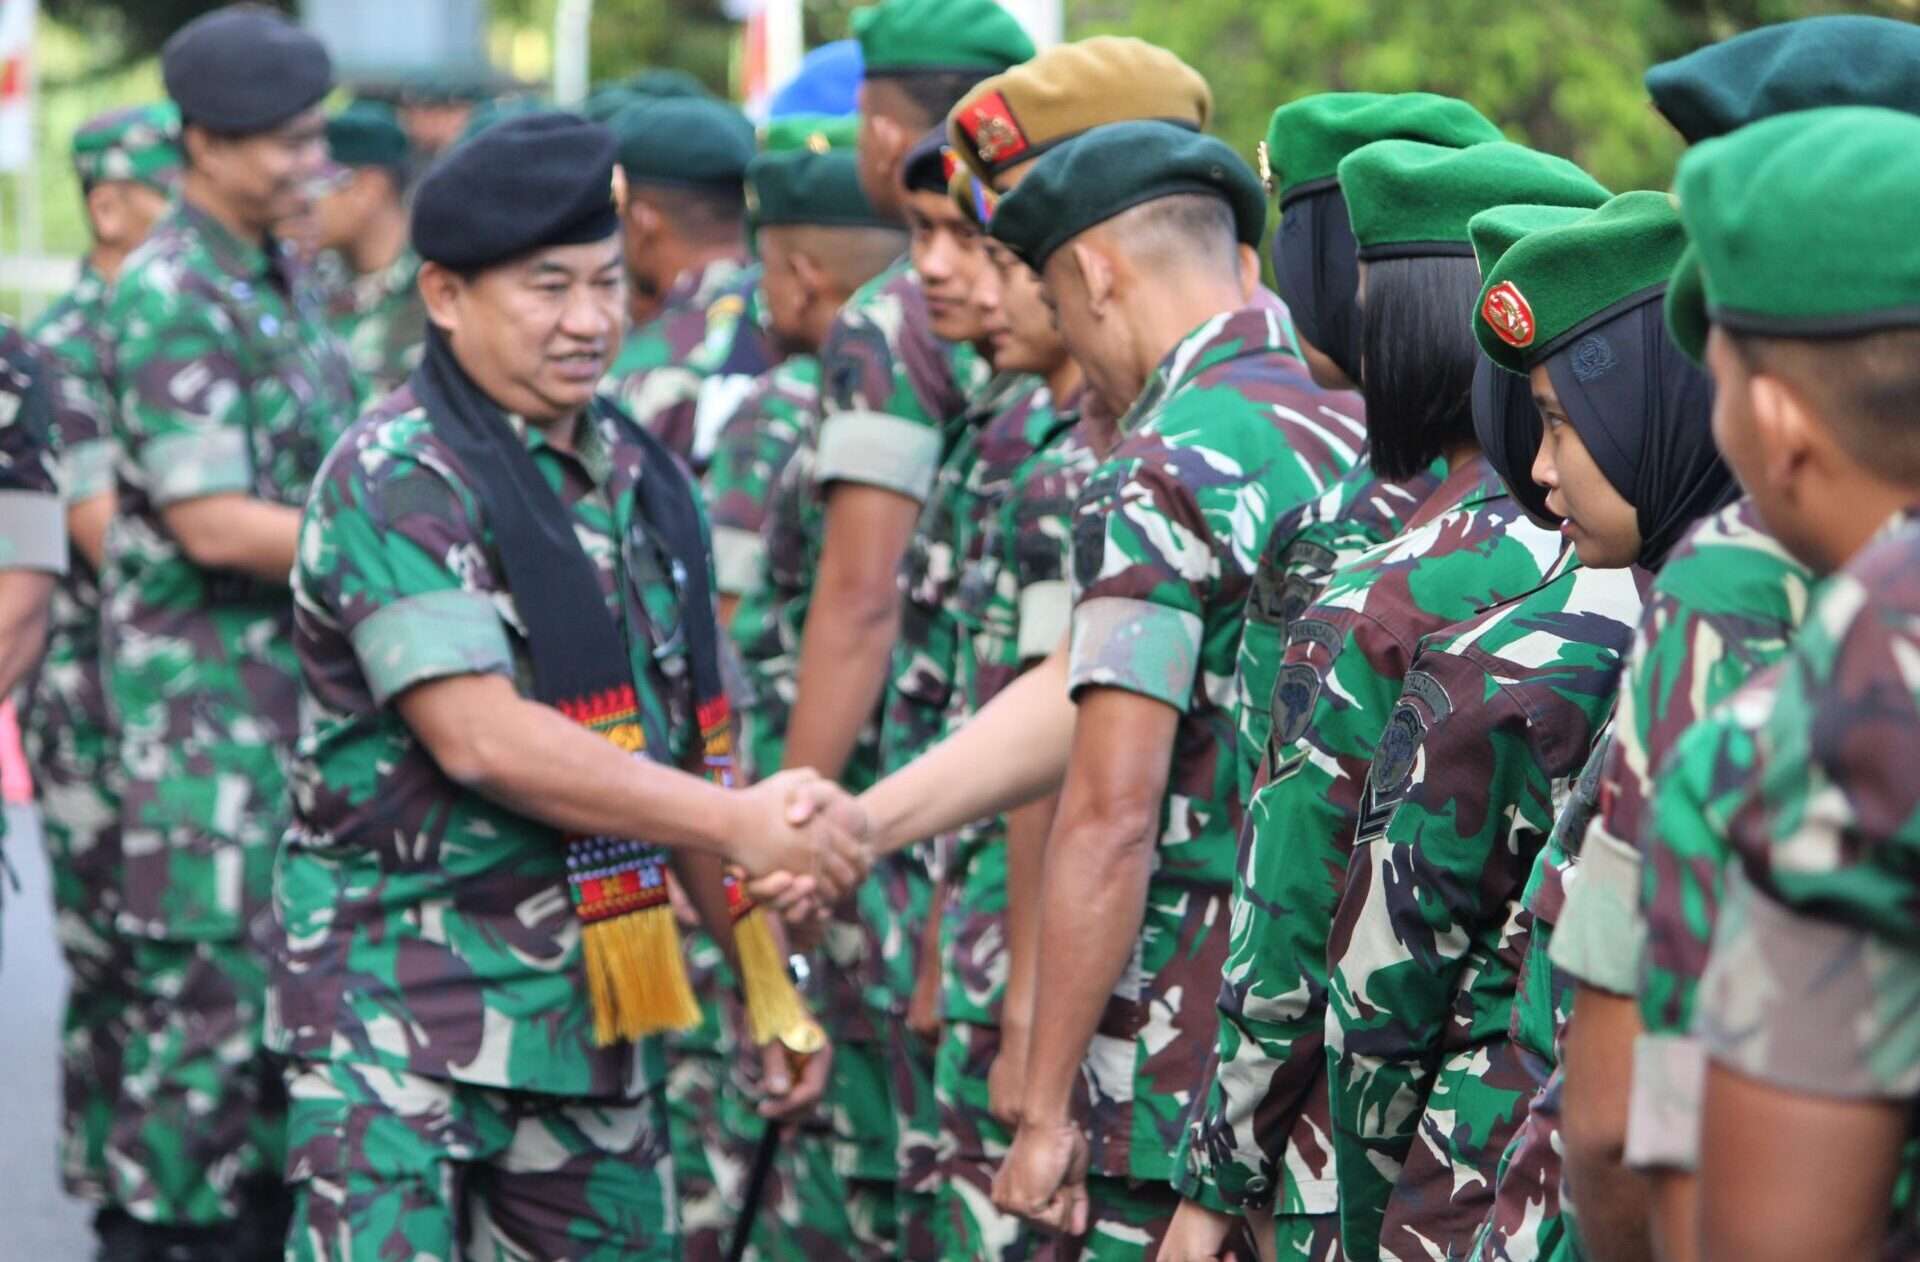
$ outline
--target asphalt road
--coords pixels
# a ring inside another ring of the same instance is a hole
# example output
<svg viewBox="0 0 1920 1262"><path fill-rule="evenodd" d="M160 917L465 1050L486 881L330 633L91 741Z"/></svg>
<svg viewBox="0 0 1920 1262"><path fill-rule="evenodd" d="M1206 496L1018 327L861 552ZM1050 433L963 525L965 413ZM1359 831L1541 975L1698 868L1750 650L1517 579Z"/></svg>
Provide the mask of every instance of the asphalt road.
<svg viewBox="0 0 1920 1262"><path fill-rule="evenodd" d="M4 851L20 883L0 890L4 904L3 949L0 959L0 1209L0 1255L35 1262L83 1262L91 1256L90 1210L61 1193L56 1166L59 1084L57 1065L57 1033L66 987L66 973L54 939L48 873L33 814L24 808L10 808Z"/></svg>

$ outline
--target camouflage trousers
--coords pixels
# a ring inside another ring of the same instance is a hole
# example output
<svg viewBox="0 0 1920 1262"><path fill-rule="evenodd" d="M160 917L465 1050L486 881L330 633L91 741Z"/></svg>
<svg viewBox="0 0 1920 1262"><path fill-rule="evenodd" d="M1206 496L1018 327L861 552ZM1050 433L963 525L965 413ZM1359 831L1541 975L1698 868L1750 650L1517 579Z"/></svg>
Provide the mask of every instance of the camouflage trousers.
<svg viewBox="0 0 1920 1262"><path fill-rule="evenodd" d="M936 1238L941 1257L976 1259L982 1262L1032 1262L1053 1257L1052 1242L1015 1216L997 1209L991 1199L992 1180L1012 1144L1012 1132L989 1113L988 1075L1001 1043L999 1027L951 1021L943 1023L935 1060L934 1081L941 1133L936 1200Z"/></svg>
<svg viewBox="0 0 1920 1262"><path fill-rule="evenodd" d="M1478 1262L1562 1262L1577 1257L1563 1203L1560 1123L1564 1073L1556 1066L1543 1089L1530 1102L1525 1120L1500 1160L1493 1209L1476 1242L1472 1256Z"/></svg>
<svg viewBox="0 0 1920 1262"><path fill-rule="evenodd" d="M896 1258L899 1238L897 1171L898 1124L892 1106L887 1048L877 1040L851 1038L838 1041L826 1103L830 1137L831 1165L844 1190L847 1237L843 1245L846 1257L878 1261Z"/></svg>
<svg viewBox="0 0 1920 1262"><path fill-rule="evenodd" d="M289 1262L375 1262L389 1258L593 1262L679 1258L678 1229L664 1095L657 1090L635 1100L573 1098L469 1086L386 1069L335 1062L299 1062L289 1070L290 1114L287 1176L296 1206L285 1255Z"/></svg>
<svg viewBox="0 0 1920 1262"><path fill-rule="evenodd" d="M186 942L128 939L135 993L129 1014L123 1078L107 1142L107 1159L113 1175L111 1198L139 1221L184 1226L215 1226L243 1216L249 1188L266 1181L276 1187L285 1152L285 1095L279 1065L262 1048L262 1029L266 966L255 948L238 941Z"/></svg>
<svg viewBox="0 0 1920 1262"><path fill-rule="evenodd" d="M670 1063L666 1087L668 1125L681 1227L683 1256L691 1262L717 1262L725 1256L746 1184L755 1146L763 1126L730 1080L729 1057L677 1052Z"/></svg>
<svg viewBox="0 0 1920 1262"><path fill-rule="evenodd" d="M1543 1059L1506 1037L1456 1054L1442 1060L1413 1144L1387 1203L1380 1238L1380 1258L1403 1262L1466 1257L1492 1211L1498 1167L1510 1143L1527 1119L1529 1104L1545 1084L1549 1071Z"/></svg>
<svg viewBox="0 0 1920 1262"><path fill-rule="evenodd" d="M106 735L90 726L58 729L41 713L45 705L37 705L23 735L38 795L42 830L51 875L56 934L70 977L61 1033L62 1119L59 1156L63 1188L69 1196L98 1204L110 1202L111 1173L106 1160L107 1143L123 1075L128 1023L135 999L131 943L114 929L120 892L119 807L107 785Z"/></svg>
<svg viewBox="0 0 1920 1262"><path fill-rule="evenodd" d="M890 1014L885 1023L889 1097L897 1126L895 1215L897 1223L897 1256L909 1262L940 1262L944 1257L936 1237L936 1190L939 1182L940 1126L934 1086L934 1046L909 1029L903 1016Z"/></svg>

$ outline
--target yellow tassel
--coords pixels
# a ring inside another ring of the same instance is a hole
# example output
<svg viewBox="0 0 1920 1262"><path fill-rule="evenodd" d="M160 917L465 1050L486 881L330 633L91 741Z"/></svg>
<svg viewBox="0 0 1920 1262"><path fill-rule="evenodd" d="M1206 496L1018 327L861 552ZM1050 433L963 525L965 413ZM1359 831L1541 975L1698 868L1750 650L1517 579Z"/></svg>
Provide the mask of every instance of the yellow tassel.
<svg viewBox="0 0 1920 1262"><path fill-rule="evenodd" d="M791 981L786 962L763 909L754 906L735 919L734 930L751 1040L757 1045L769 1044L812 1020L806 1005Z"/></svg>
<svg viewBox="0 0 1920 1262"><path fill-rule="evenodd" d="M678 930L670 905L662 905L592 923L583 927L583 951L593 1011L596 1043L601 1046L665 1031L692 1029L700 1023L701 1014L686 972Z"/></svg>

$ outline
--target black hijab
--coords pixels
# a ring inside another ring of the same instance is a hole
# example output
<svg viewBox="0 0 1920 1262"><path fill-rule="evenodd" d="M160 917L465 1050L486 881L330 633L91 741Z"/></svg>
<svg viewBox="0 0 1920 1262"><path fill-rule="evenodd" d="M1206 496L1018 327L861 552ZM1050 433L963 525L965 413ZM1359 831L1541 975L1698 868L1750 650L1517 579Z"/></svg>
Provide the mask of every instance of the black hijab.
<svg viewBox="0 0 1920 1262"><path fill-rule="evenodd" d="M1617 491L1635 507L1642 543L1639 565L1655 570L1693 522L1737 498L1737 483L1715 447L1710 428L1713 399L1712 379L1683 353L1667 334L1658 293L1590 327L1545 360L1550 380L1569 419L1598 466Z"/></svg>
<svg viewBox="0 0 1920 1262"><path fill-rule="evenodd" d="M1542 420L1532 395L1530 378L1505 370L1482 354L1475 366L1472 390L1472 412L1477 439L1490 465L1499 472L1514 498L1536 522L1556 528L1562 519L1547 508L1546 489L1534 481L1531 470L1542 438Z"/></svg>
<svg viewBox="0 0 1920 1262"><path fill-rule="evenodd" d="M1286 201L1273 243L1274 265L1280 292L1289 307L1300 336L1322 352L1354 383L1361 381L1357 247L1340 187L1330 184Z"/></svg>

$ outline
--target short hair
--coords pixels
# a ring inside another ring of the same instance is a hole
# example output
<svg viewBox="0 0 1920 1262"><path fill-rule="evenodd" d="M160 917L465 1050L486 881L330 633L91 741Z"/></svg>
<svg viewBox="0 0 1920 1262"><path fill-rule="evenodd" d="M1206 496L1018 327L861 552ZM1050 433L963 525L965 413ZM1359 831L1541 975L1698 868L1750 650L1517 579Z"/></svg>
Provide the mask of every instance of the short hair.
<svg viewBox="0 0 1920 1262"><path fill-rule="evenodd" d="M890 74L884 77L899 86L903 95L921 114L922 127L930 128L944 120L966 95L994 72L965 70L939 70L906 72Z"/></svg>
<svg viewBox="0 0 1920 1262"><path fill-rule="evenodd" d="M840 226L808 224L780 226L787 232L793 249L806 254L847 294L852 294L896 260L907 249L908 235L904 230L880 226Z"/></svg>
<svg viewBox="0 0 1920 1262"><path fill-rule="evenodd" d="M1147 270L1213 265L1223 275L1238 276L1240 264L1236 226L1232 210L1223 200L1209 195L1184 193L1159 198L1131 208L1100 225L1123 250Z"/></svg>
<svg viewBox="0 0 1920 1262"><path fill-rule="evenodd" d="M743 185L674 185L637 181L630 185L630 195L646 201L671 220L676 230L684 235L701 241L734 238L742 233L746 216Z"/></svg>
<svg viewBox="0 0 1920 1262"><path fill-rule="evenodd" d="M1920 483L1920 328L1895 328L1849 337L1815 339L1774 337L1738 333L1721 328L1749 370L1780 377L1804 395L1851 457L1862 465L1905 483Z"/></svg>
<svg viewBox="0 0 1920 1262"><path fill-rule="evenodd" d="M1360 307L1361 393L1365 399L1371 467L1378 476L1399 481L1414 477L1448 449L1476 439L1472 414L1472 383L1479 352L1470 317L1481 286L1475 259L1464 256L1417 256L1368 261Z"/></svg>

